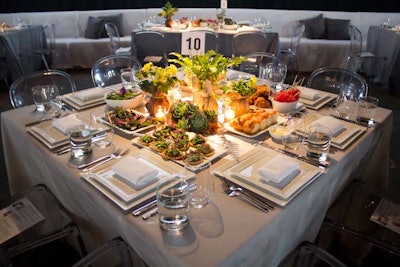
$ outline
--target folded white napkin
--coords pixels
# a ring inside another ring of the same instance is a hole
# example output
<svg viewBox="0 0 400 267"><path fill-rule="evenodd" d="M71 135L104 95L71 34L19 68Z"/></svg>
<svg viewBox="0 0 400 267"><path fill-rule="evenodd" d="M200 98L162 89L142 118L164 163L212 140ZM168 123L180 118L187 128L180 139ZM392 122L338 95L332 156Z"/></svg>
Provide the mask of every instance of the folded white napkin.
<svg viewBox="0 0 400 267"><path fill-rule="evenodd" d="M279 183L285 179L293 174L298 172L300 167L298 162L291 158L287 157L283 155L276 155L273 159L269 161L256 172L261 176L262 181L270 182Z"/></svg>
<svg viewBox="0 0 400 267"><path fill-rule="evenodd" d="M155 169L149 166L132 156L129 156L124 158L117 163L112 167L112 171L113 171L125 182L131 186L135 188L139 188L154 180L158 174L158 170Z"/></svg>
<svg viewBox="0 0 400 267"><path fill-rule="evenodd" d="M52 126L64 134L68 134L67 133L68 128L74 124L78 123L82 123L82 121L74 115L70 115L72 116L68 116L56 119L52 122Z"/></svg>
<svg viewBox="0 0 400 267"><path fill-rule="evenodd" d="M79 99L83 101L86 101L98 98L100 98L104 97L105 93L105 90L101 88L91 88L93 89L88 89L79 91L74 93L74 96Z"/></svg>
<svg viewBox="0 0 400 267"><path fill-rule="evenodd" d="M340 120L334 118L329 116L323 116L313 122L312 125L316 125L317 124L322 125L328 128L331 134L331 136L335 137L341 132L345 129L345 127Z"/></svg>
<svg viewBox="0 0 400 267"><path fill-rule="evenodd" d="M314 100L320 97L320 95L319 91L310 88L299 86L296 87L301 91L300 96L300 97L305 99Z"/></svg>

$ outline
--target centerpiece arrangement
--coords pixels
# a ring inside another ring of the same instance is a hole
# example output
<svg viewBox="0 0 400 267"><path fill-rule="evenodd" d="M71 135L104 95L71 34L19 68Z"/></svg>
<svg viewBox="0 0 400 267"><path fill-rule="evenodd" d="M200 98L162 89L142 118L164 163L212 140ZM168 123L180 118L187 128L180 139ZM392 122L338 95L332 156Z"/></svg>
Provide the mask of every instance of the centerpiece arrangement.
<svg viewBox="0 0 400 267"><path fill-rule="evenodd" d="M210 50L202 55L196 55L190 58L182 55L176 52L172 52L170 55L177 57L168 61L177 64L183 67L186 77L193 89L193 102L199 106L200 110L212 110L216 112L218 111L217 95L222 95L222 86L221 81L225 80L226 73L229 67L233 66L237 66L245 60L245 57L227 58L222 55L217 53L213 50Z"/></svg>
<svg viewBox="0 0 400 267"><path fill-rule="evenodd" d="M256 91L255 87L257 83L257 78L254 76L250 78L244 78L232 81L227 82L227 84L223 87L224 97L224 104L231 107L234 111L236 116L241 116L241 115L249 112L250 108L248 103L247 98L254 94Z"/></svg>
<svg viewBox="0 0 400 267"><path fill-rule="evenodd" d="M172 25L172 18L179 9L177 7L173 7L171 3L168 0L163 8L162 6L162 11L157 15L165 18L165 26L167 27L171 27Z"/></svg>
<svg viewBox="0 0 400 267"><path fill-rule="evenodd" d="M177 73L177 69L175 65L171 65L167 67L161 67L155 66L150 62L144 65L140 70L136 71L136 76L139 81L139 85L142 91L150 94L150 100L146 103L146 107L150 115L154 116L156 111L154 110L158 106L163 106L167 110L169 107L169 103L167 99L166 94L170 88L173 88L178 82Z"/></svg>

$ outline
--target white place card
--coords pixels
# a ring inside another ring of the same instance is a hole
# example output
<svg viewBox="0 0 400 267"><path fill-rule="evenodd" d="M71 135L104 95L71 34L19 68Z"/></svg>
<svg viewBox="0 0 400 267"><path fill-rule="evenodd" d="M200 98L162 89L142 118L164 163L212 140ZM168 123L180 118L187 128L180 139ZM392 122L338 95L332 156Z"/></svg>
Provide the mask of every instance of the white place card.
<svg viewBox="0 0 400 267"><path fill-rule="evenodd" d="M181 47L181 54L183 55L187 55L191 56L196 55L201 55L205 53L205 32L182 32Z"/></svg>

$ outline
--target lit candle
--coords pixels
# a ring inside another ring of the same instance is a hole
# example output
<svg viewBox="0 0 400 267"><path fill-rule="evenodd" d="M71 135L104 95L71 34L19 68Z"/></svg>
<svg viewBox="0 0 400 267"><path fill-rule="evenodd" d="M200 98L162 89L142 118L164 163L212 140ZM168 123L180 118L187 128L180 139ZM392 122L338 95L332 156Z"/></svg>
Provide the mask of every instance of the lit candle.
<svg viewBox="0 0 400 267"><path fill-rule="evenodd" d="M230 121L234 119L235 117L235 112L230 106L226 106L228 107L225 107L225 111L224 113L225 119L226 121Z"/></svg>
<svg viewBox="0 0 400 267"><path fill-rule="evenodd" d="M162 106L158 106L157 105L156 110L155 116L156 120L160 121L164 121L165 119L165 114L164 107Z"/></svg>

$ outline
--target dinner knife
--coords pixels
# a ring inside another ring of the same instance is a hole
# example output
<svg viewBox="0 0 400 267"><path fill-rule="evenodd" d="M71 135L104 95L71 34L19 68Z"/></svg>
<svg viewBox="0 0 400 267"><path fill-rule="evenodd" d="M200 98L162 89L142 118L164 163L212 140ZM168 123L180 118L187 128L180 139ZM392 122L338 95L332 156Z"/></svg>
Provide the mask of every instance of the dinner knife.
<svg viewBox="0 0 400 267"><path fill-rule="evenodd" d="M299 154L286 150L282 149L278 149L278 151L284 154L295 158L305 162L313 165L317 167L322 168L324 169L329 167L329 163L327 162L322 162L318 160L309 158L305 156Z"/></svg>

